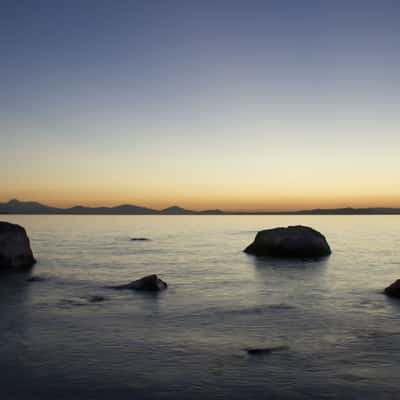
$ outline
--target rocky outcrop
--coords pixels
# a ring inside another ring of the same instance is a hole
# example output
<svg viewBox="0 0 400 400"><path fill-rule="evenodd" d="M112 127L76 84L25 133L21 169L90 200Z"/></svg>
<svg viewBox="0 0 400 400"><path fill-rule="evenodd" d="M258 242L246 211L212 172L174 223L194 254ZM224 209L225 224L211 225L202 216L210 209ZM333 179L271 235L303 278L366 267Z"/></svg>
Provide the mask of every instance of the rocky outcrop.
<svg viewBox="0 0 400 400"><path fill-rule="evenodd" d="M260 256L285 257L296 258L316 258L331 255L331 250L325 237L319 232L309 227L303 226L290 226L286 228L281 227L272 229L265 230L258 232L254 241L244 251L249 254Z"/></svg>
<svg viewBox="0 0 400 400"><path fill-rule="evenodd" d="M15 270L25 270L30 268L34 265L36 261L33 256L29 239L24 228L20 226L6 222L0 222L0 271Z"/></svg>
<svg viewBox="0 0 400 400"><path fill-rule="evenodd" d="M398 279L385 289L384 292L387 296L393 297L400 298L400 279Z"/></svg>
<svg viewBox="0 0 400 400"><path fill-rule="evenodd" d="M153 274L134 281L128 284L115 286L110 286L110 288L121 290L124 289L128 289L140 291L153 291L151 292L165 290L168 286L166 282L162 281L157 275Z"/></svg>

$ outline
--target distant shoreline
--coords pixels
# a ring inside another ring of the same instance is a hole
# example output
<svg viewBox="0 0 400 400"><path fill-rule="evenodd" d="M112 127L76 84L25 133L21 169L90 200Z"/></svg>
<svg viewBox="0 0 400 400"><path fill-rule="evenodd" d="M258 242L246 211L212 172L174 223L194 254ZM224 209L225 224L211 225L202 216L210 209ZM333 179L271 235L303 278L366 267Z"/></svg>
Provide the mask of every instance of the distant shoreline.
<svg viewBox="0 0 400 400"><path fill-rule="evenodd" d="M5 215L400 215L400 208L387 208L381 207L359 208L352 208L318 209L291 211L225 211L217 209L213 210L194 211L182 208L178 206L174 206L161 210L152 209L144 207L128 204L112 207L94 207L76 206L69 208L58 208L49 206L36 202L25 202L16 200L12 200L6 203L0 203L0 214Z"/></svg>

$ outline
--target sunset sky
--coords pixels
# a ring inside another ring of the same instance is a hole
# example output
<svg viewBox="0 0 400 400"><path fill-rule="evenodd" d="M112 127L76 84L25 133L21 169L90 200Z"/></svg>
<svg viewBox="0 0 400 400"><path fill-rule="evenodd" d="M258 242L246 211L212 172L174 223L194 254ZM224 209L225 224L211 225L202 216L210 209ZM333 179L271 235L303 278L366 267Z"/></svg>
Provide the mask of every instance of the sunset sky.
<svg viewBox="0 0 400 400"><path fill-rule="evenodd" d="M0 183L0 202L12 199L33 200L57 206L134 204L162 209L173 204L194 209L222 208L228 210L273 210L335 207L400 206L400 1L392 0L291 0L219 0L43 1L0 1Z"/></svg>

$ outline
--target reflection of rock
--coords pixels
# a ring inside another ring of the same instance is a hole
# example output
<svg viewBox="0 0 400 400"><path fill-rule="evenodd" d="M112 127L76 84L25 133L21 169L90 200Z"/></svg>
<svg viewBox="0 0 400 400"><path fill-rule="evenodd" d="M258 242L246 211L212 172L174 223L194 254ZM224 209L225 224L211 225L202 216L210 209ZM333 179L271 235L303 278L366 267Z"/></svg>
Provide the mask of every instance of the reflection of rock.
<svg viewBox="0 0 400 400"><path fill-rule="evenodd" d="M167 288L167 283L159 279L157 275L153 274L153 275L146 276L142 278L125 285L111 286L111 288L118 289L128 289L142 291L159 291L163 290Z"/></svg>
<svg viewBox="0 0 400 400"><path fill-rule="evenodd" d="M317 231L311 228L303 226L290 226L286 228L278 228L265 230L258 232L254 241L244 251L247 253L259 256L285 257L298 258L312 258L326 256L331 254L330 248L324 236Z"/></svg>
<svg viewBox="0 0 400 400"><path fill-rule="evenodd" d="M385 289L384 292L387 295L391 297L395 297L400 298L400 279L398 279Z"/></svg>
<svg viewBox="0 0 400 400"><path fill-rule="evenodd" d="M136 237L129 239L132 241L150 241L150 239L149 238L141 237Z"/></svg>
<svg viewBox="0 0 400 400"><path fill-rule="evenodd" d="M275 346L277 347L258 348L250 348L246 349L247 353L251 355L264 355L272 353L272 352L285 351L289 350L289 347L287 346Z"/></svg>
<svg viewBox="0 0 400 400"><path fill-rule="evenodd" d="M30 245L29 239L24 228L20 226L6 222L0 222L0 270L19 270L28 269L32 267L36 261L34 258Z"/></svg>

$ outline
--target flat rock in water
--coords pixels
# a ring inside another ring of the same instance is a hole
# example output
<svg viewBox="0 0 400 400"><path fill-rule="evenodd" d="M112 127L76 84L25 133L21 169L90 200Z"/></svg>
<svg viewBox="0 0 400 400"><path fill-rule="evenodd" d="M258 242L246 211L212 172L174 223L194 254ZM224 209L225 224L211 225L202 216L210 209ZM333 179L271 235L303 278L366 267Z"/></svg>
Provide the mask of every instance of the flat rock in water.
<svg viewBox="0 0 400 400"><path fill-rule="evenodd" d="M317 258L330 255L331 250L325 237L319 232L309 227L300 226L290 226L285 228L281 227L272 229L264 230L258 232L254 241L243 251L257 256L266 256L288 258Z"/></svg>
<svg viewBox="0 0 400 400"><path fill-rule="evenodd" d="M165 290L168 286L166 282L162 281L156 274L153 274L134 281L128 284L123 285L111 286L111 288L120 290L124 289L128 289L140 291L158 291Z"/></svg>
<svg viewBox="0 0 400 400"><path fill-rule="evenodd" d="M0 270L14 270L16 271L29 269L35 264L36 260L35 260L30 246L30 242L25 230L22 226L5 222L0 222Z"/></svg>
<svg viewBox="0 0 400 400"><path fill-rule="evenodd" d="M105 301L107 299L103 296L99 295L93 295L88 297L88 301L91 303L96 303Z"/></svg>
<svg viewBox="0 0 400 400"><path fill-rule="evenodd" d="M150 239L149 238L141 237L136 237L129 239L132 241L150 241Z"/></svg>
<svg viewBox="0 0 400 400"><path fill-rule="evenodd" d="M249 355L265 355L280 351L285 351L289 350L289 347L287 346L276 346L276 347L256 348L249 348L245 349Z"/></svg>
<svg viewBox="0 0 400 400"><path fill-rule="evenodd" d="M46 280L46 278L39 276L31 276L31 277L26 279L27 282L41 282Z"/></svg>
<svg viewBox="0 0 400 400"><path fill-rule="evenodd" d="M384 292L387 296L393 297L400 298L400 279L398 279L385 289Z"/></svg>

